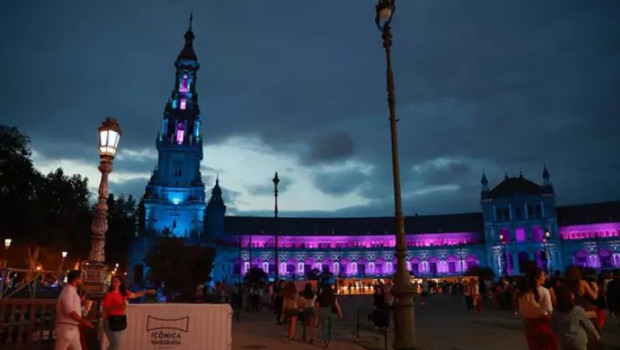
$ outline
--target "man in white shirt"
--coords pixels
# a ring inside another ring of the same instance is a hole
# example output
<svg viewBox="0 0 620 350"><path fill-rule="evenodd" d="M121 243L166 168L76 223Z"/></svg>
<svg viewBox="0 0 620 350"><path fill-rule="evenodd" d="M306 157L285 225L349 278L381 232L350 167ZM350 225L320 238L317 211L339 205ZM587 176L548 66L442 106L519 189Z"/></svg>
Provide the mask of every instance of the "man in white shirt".
<svg viewBox="0 0 620 350"><path fill-rule="evenodd" d="M81 324L89 328L94 328L91 322L81 317L81 301L76 289L82 284L81 272L72 269L67 276L67 283L60 294L57 301L57 316L56 335L55 350L81 350L79 326Z"/></svg>

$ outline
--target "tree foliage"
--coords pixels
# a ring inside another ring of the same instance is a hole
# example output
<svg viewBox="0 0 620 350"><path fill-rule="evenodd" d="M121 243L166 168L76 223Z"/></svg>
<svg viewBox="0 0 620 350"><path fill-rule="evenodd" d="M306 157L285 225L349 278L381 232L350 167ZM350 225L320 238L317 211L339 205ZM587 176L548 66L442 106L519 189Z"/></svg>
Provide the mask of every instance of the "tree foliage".
<svg viewBox="0 0 620 350"><path fill-rule="evenodd" d="M319 280L319 278L321 274L321 270L317 268L313 268L306 272L306 278L309 280Z"/></svg>
<svg viewBox="0 0 620 350"><path fill-rule="evenodd" d="M43 262L46 269L56 269L60 261L60 251L68 251L70 259L85 260L88 256L90 245L90 227L92 219L92 209L89 202L90 194L87 178L77 175L67 175L61 167L45 175L35 169L31 158L30 139L14 127L0 125L0 225L2 238L12 238L15 249L11 249L10 260L12 266L33 268ZM108 202L109 208L108 259L119 261L126 256L126 247L135 233L136 203L134 198L121 195L117 198L111 197Z"/></svg>
<svg viewBox="0 0 620 350"><path fill-rule="evenodd" d="M15 235L20 235L25 232L30 224L30 220L19 220L20 217L28 217L32 211L32 201L36 195L35 187L40 178L40 174L35 171L30 157L31 153L29 145L29 138L20 132L17 128L0 125L0 224L5 232L9 232Z"/></svg>
<svg viewBox="0 0 620 350"><path fill-rule="evenodd" d="M493 280L495 276L495 272L489 267L481 267L477 265L476 265L467 269L466 273L465 271L465 276L476 276L481 280Z"/></svg>
<svg viewBox="0 0 620 350"><path fill-rule="evenodd" d="M173 301L176 295L181 295L193 292L198 285L210 281L210 277L215 257L215 248L196 245L186 245L181 238L173 237L164 237L156 239L144 262L150 269L148 279L155 285L160 285L163 280L167 289L168 298L172 297Z"/></svg>
<svg viewBox="0 0 620 350"><path fill-rule="evenodd" d="M250 285L255 285L260 288L266 288L268 281L268 274L261 268L253 267L248 270L244 276L244 280L245 284Z"/></svg>
<svg viewBox="0 0 620 350"><path fill-rule="evenodd" d="M70 251L73 256L82 256L88 253L89 236L87 235L90 223L88 180L78 175L66 176L61 168L44 175L35 169L32 162L29 138L16 128L0 125L0 224L3 228L3 236L13 238L15 246L25 246L27 251L21 253L21 261L12 260L12 264L24 267L34 265L45 256L51 256L45 251Z"/></svg>
<svg viewBox="0 0 620 350"><path fill-rule="evenodd" d="M126 264L127 250L135 237L137 231L138 213L136 201L132 195L126 196L123 194L117 197L113 194L109 194L107 201L108 209L108 232L106 236L106 260L112 263L118 263L124 266Z"/></svg>

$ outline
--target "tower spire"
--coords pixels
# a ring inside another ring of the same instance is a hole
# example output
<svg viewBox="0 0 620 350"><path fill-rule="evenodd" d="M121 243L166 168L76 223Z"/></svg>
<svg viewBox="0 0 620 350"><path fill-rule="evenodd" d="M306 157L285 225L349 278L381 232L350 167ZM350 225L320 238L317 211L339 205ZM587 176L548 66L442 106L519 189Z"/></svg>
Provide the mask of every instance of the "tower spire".
<svg viewBox="0 0 620 350"><path fill-rule="evenodd" d="M482 192L484 192L488 191L488 181L484 170L483 169L482 179L481 177L481 182Z"/></svg>
<svg viewBox="0 0 620 350"><path fill-rule="evenodd" d="M542 175L543 179L543 185L548 186L550 185L550 174L545 163Z"/></svg>
<svg viewBox="0 0 620 350"><path fill-rule="evenodd" d="M193 10L190 14L189 22L189 26L184 36L185 40L185 45L178 57L178 60L186 59L185 60L197 61L197 57L194 51L193 46L193 41L195 37L192 27L193 23Z"/></svg>

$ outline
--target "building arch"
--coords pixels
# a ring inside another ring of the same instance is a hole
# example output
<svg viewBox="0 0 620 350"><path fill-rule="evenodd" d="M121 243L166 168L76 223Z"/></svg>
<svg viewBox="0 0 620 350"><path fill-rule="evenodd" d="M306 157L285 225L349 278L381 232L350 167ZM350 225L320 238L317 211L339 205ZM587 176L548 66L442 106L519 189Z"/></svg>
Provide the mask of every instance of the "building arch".
<svg viewBox="0 0 620 350"><path fill-rule="evenodd" d="M585 267L589 267L589 255L587 251L583 250L577 250L573 255L573 264L576 266Z"/></svg>
<svg viewBox="0 0 620 350"><path fill-rule="evenodd" d="M463 272L462 270L461 261L458 256L454 255L451 255L446 258L446 273L449 275L455 275Z"/></svg>
<svg viewBox="0 0 620 350"><path fill-rule="evenodd" d="M374 262L375 267L374 268L374 274L379 276L387 274L386 269L386 263L384 259L382 258L376 258Z"/></svg>

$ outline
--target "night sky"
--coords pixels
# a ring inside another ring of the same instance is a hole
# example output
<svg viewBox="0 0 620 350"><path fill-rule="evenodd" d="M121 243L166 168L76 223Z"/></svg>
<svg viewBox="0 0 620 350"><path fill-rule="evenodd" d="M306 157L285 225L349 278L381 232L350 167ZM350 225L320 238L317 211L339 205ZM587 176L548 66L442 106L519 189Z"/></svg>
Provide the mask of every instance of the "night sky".
<svg viewBox="0 0 620 350"><path fill-rule="evenodd" d="M174 61L181 50L190 12L194 12L195 49L201 66L197 82L205 145L202 175L209 191L218 173L230 215L271 215L273 206L272 178L276 170L281 177L279 203L282 216L380 216L393 214L389 124L385 87L385 61L380 35L374 23L374 0L302 1L297 0L111 1L0 1L0 123L16 126L31 137L34 163L44 173L60 166L69 174L78 173L88 176L93 189L99 182L96 129L108 114L117 117L124 131L111 180L111 191L141 196L156 160L155 140L174 81ZM502 181L506 171L511 177L519 174L540 183L544 163L548 166L560 205L620 199L620 19L620 1L534 0L517 1L399 0L393 22L394 37L393 60L395 75L404 210L406 215L479 211L480 179L484 169L492 187Z"/></svg>

